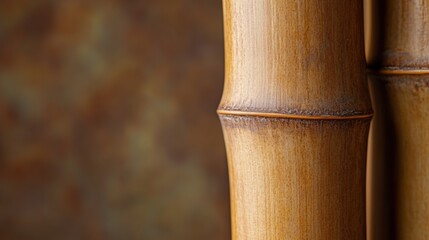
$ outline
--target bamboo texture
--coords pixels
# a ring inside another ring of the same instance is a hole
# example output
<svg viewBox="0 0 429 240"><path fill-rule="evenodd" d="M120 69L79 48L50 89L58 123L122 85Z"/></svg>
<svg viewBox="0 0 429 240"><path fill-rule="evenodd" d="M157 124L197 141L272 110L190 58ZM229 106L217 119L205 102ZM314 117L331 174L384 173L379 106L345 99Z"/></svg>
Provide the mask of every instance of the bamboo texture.
<svg viewBox="0 0 429 240"><path fill-rule="evenodd" d="M368 1L370 8L368 27L367 58L369 68L371 73L369 77L371 93L375 111L374 119L371 127L368 170L369 176L368 189L369 197L369 215L368 238L374 240L394 239L399 240L412 240L429 239L429 0L379 0L377 1Z"/></svg>
<svg viewBox="0 0 429 240"><path fill-rule="evenodd" d="M226 63L224 92L218 111L223 129L227 151L230 182L232 225L232 239L365 239L365 174L368 130L372 112L365 71L362 0L345 1L341 0L324 1L316 0L299 1L291 0L224 0L225 52Z"/></svg>

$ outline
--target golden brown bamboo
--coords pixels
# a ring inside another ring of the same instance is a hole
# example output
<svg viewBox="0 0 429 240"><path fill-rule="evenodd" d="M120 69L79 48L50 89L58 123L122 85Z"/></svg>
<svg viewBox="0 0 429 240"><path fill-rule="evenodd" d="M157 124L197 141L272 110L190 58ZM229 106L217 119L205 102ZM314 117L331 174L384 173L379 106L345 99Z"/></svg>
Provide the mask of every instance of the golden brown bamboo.
<svg viewBox="0 0 429 240"><path fill-rule="evenodd" d="M370 11L368 24L367 61L371 73L369 79L375 114L371 128L368 172L369 172L368 192L369 196L369 217L368 238L374 240L412 240L429 239L429 0L367 0Z"/></svg>
<svg viewBox="0 0 429 240"><path fill-rule="evenodd" d="M372 112L365 73L362 0L305 1L287 0L224 0L225 45L226 61L224 94L218 111L222 123L227 150L231 193L232 233L234 239L365 239L365 179L367 135Z"/></svg>

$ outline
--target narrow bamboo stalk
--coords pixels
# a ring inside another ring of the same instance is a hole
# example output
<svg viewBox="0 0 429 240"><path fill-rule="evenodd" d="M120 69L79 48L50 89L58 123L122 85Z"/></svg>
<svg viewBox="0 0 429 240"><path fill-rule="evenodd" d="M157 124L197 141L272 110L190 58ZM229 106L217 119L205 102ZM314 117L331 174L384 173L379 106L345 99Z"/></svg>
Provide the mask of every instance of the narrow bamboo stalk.
<svg viewBox="0 0 429 240"><path fill-rule="evenodd" d="M362 0L333 0L329 1L311 0L224 0L226 70L224 93L218 112L222 123L227 150L231 190L232 234L234 239L365 239L365 179L367 136L372 113L365 73Z"/></svg>
<svg viewBox="0 0 429 240"><path fill-rule="evenodd" d="M410 240L429 239L429 0L380 0L367 2L370 7L369 35L367 45L367 59L371 74L369 78L371 91L375 112L374 120L371 127L370 139L369 164L369 225L368 233L369 239L376 240L392 239L401 240Z"/></svg>

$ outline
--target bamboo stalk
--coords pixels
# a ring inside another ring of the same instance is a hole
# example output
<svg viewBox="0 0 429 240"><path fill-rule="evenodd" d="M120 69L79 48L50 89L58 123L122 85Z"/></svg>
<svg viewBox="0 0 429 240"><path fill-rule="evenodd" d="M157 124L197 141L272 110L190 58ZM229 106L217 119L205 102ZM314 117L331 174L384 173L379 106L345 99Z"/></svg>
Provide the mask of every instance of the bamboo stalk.
<svg viewBox="0 0 429 240"><path fill-rule="evenodd" d="M429 239L429 0L379 0L366 2L370 5L370 20L368 24L370 28L367 46L367 60L371 73L369 77L371 93L374 105L375 114L370 133L369 168L369 229L368 233L369 239L378 240L390 239L407 240Z"/></svg>
<svg viewBox="0 0 429 240"><path fill-rule="evenodd" d="M231 191L232 237L238 239L365 239L365 173L368 129L372 113L365 73L362 2L358 0L345 1L341 0L324 1L316 0L299 1L295 0L224 0L225 44L226 61L224 94L218 111L223 128L227 151Z"/></svg>

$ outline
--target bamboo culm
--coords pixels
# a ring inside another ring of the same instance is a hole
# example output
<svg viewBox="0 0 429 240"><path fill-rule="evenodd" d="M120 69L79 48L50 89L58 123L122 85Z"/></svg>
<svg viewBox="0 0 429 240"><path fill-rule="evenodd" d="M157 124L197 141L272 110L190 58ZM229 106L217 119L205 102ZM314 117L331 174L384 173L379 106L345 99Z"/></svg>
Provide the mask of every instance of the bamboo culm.
<svg viewBox="0 0 429 240"><path fill-rule="evenodd" d="M340 0L325 1L315 0L300 1L288 0L224 0L225 46L225 79L224 92L218 111L222 125L227 149L231 196L232 238L238 239L365 239L365 181L367 140L372 111L366 78L363 29L363 3L359 0L344 1Z"/></svg>
<svg viewBox="0 0 429 240"><path fill-rule="evenodd" d="M367 0L368 10L367 63L368 61L370 90L375 112L370 134L368 174L368 239L373 240L418 240L429 239L429 23L429 0L385 0L371 1Z"/></svg>

